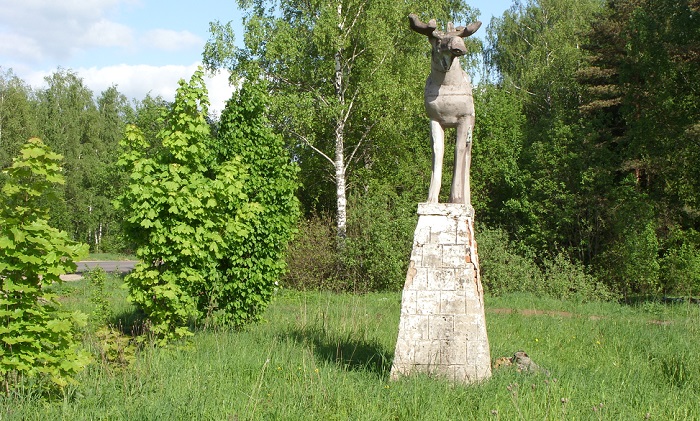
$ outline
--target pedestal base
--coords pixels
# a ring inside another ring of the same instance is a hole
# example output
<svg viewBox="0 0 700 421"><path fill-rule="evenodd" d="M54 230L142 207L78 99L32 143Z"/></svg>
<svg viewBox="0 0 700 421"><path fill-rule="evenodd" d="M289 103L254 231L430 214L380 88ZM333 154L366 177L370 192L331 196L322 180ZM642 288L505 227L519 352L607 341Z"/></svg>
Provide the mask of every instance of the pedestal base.
<svg viewBox="0 0 700 421"><path fill-rule="evenodd" d="M423 203L418 206L419 219L415 232L410 263L403 291L399 331L391 373L391 379L417 372L444 377L454 381L468 384L481 381L491 376L490 353L486 329L482 289L479 271L477 250L473 227L473 210L470 206L455 204L431 204Z"/></svg>

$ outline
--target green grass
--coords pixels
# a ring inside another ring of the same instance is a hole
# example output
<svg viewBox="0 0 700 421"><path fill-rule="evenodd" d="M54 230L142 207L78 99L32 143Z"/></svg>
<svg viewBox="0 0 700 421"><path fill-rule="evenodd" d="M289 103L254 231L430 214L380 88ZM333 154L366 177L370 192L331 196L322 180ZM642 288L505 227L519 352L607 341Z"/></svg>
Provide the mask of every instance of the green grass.
<svg viewBox="0 0 700 421"><path fill-rule="evenodd" d="M127 367L102 362L96 350L96 362L78 378L82 385L68 391L63 399L47 401L27 392L2 401L0 420L104 419L115 420L251 420L263 419L302 420L599 420L633 420L637 419L678 420L700 419L700 360L695 355L700 336L700 310L697 305L670 305L650 304L634 307L608 303L579 304L521 295L487 298L487 323L492 357L509 356L522 349L551 375L521 373L509 368L496 370L492 378L483 384L467 387L417 375L390 383L388 376L398 329L400 293L357 295L287 292L281 293L266 314L266 321L243 331L199 330L192 341L165 349L145 346L137 353L135 362ZM118 279L108 278L108 295L114 304L115 321L127 326L135 320L134 311L124 300L125 294ZM59 288L66 306L89 312L90 285L83 281L65 284ZM94 348L99 341L87 334L86 345Z"/></svg>

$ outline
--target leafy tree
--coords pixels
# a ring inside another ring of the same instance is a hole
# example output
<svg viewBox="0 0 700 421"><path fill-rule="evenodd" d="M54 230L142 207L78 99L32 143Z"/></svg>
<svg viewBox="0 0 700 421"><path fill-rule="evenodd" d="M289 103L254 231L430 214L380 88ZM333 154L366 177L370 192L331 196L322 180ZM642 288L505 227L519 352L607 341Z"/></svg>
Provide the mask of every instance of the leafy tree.
<svg viewBox="0 0 700 421"><path fill-rule="evenodd" d="M509 93L511 100L517 102L524 118L521 130L523 146L517 160L520 171L516 183L527 188L514 190L511 198L506 200L507 214L514 216L511 235L524 240L540 254L556 255L561 247L570 249L572 255L588 263L591 255L592 233L589 228L596 225L596 205L590 194L589 167L595 161L596 151L583 141L583 132L578 110L582 90L575 76L585 53L580 48L584 38L583 34L600 5L598 1L548 0L533 0L515 3L503 16L492 21L488 31L487 64L491 66L499 87Z"/></svg>
<svg viewBox="0 0 700 421"><path fill-rule="evenodd" d="M0 205L0 369L5 393L9 392L24 377L38 377L52 381L55 386L62 387L72 382L75 374L83 369L90 359L80 348L80 340L75 329L86 322L86 316L78 312L71 314L60 311L60 305L46 287L60 282L60 275L74 271L76 267L74 261L87 253L87 246L71 241L66 233L50 226L48 220L48 211L42 198L51 195L53 185L65 182L61 170L61 156L53 152L37 138L33 138L23 147L19 156L7 171L8 179L2 189L3 196Z"/></svg>
<svg viewBox="0 0 700 421"><path fill-rule="evenodd" d="M299 203L295 195L298 185L297 179L298 167L292 160L281 136L273 132L265 113L268 99L265 82L244 82L241 87L227 103L221 117L216 141L217 163L239 159L246 168L248 177L243 185L242 191L249 201L259 207L256 219L250 221L248 236L232 235L226 239L229 243L225 256L219 263L220 270L224 272L223 282L215 287L218 291L217 304L221 314L220 320L240 324L258 319L261 312L267 305L286 267L284 256L299 217Z"/></svg>
<svg viewBox="0 0 700 421"><path fill-rule="evenodd" d="M11 70L7 70L0 73L0 168L6 168L10 166L13 158L17 156L24 142L35 134L35 116L31 88L25 84L22 80L13 74Z"/></svg>
<svg viewBox="0 0 700 421"><path fill-rule="evenodd" d="M92 93L76 73L60 69L46 79L47 87L36 92L36 120L43 139L54 149L65 156L65 171L66 183L59 192L58 199L51 204L51 215L58 225L69 232L72 237L88 243L95 252L103 249L103 241L117 226L117 216L110 204L122 185L117 175L115 150L119 138L123 137L123 128L132 111L125 97L114 87L109 88L95 100Z"/></svg>
<svg viewBox="0 0 700 421"><path fill-rule="evenodd" d="M131 110L126 98L113 86L104 91L96 100L97 112L96 118L90 123L94 128L94 137L87 139L81 144L80 173L80 177L75 180L78 184L76 187L77 193L73 198L75 207L79 209L82 230L79 234L89 244L95 252L104 251L103 239L108 238L107 248L121 245L113 238L119 235L119 223L111 202L123 188L122 180L119 178L116 164L118 155L113 152L118 149L119 141L123 135L126 119Z"/></svg>
<svg viewBox="0 0 700 421"><path fill-rule="evenodd" d="M658 287L658 268L648 269L647 264L658 264L655 255L663 256L662 263L683 264L678 258L700 245L692 242L695 236L678 234L686 230L693 231L699 228L700 220L697 216L699 187L696 161L700 156L697 139L698 81L694 75L699 71L700 11L697 2L658 0L627 0L608 3L593 23L587 37L585 48L591 55L577 77L587 87L581 109L588 121L589 140L598 149L607 153L608 186L617 186L601 194L610 209L617 209L610 217L607 241L611 246L609 253L622 254L632 259L625 263L638 268L625 280L620 280L631 292L654 292ZM636 197L643 198L643 211L628 206L628 195L614 194L625 189L633 189ZM675 288L688 291L684 285L663 276ZM642 261L633 257L651 252L656 250ZM653 278L642 277L639 273L647 274ZM674 270L672 266L662 273Z"/></svg>
<svg viewBox="0 0 700 421"><path fill-rule="evenodd" d="M126 279L131 292L131 300L144 310L152 323L152 332L164 341L188 335L187 324L191 318L238 325L258 319L270 300L276 278L283 268L281 252L290 233L296 213L296 205L291 194L294 190L294 168L280 146L279 139L269 131L261 114L262 91L248 85L237 99L230 101L222 116L221 142L212 136L207 121L208 99L202 71L196 71L189 83L181 81L174 104L163 116L164 129L158 132L156 140L150 142L135 126L130 126L122 143L124 151L119 163L130 176L129 185L117 204L128 214L126 231L138 248L136 252L141 262ZM161 145L153 149L154 141Z"/></svg>
<svg viewBox="0 0 700 421"><path fill-rule="evenodd" d="M517 232L517 224L524 219L518 199L524 196L526 189L524 174L520 167L521 156L526 145L524 132L525 118L521 103L513 98L512 93L497 85L483 82L475 90L475 108L478 113L478 123L475 127L474 155L478 158L472 164L474 206L479 222L492 226L501 226L512 232Z"/></svg>
<svg viewBox="0 0 700 421"><path fill-rule="evenodd" d="M96 111L91 92L76 73L61 69L44 79L49 87L37 91L37 121L41 138L54 150L64 156L65 162L64 167L66 182L58 192L57 200L50 205L51 217L59 227L69 232L72 237L80 238L83 231L82 210L79 185L82 177L81 144L90 140L96 119Z"/></svg>
<svg viewBox="0 0 700 421"><path fill-rule="evenodd" d="M164 127L162 115L173 105L159 96L153 98L149 93L146 97L134 104L133 114L127 121L137 127L143 132L146 139L157 139L157 135ZM155 148L161 147L159 143L152 146Z"/></svg>

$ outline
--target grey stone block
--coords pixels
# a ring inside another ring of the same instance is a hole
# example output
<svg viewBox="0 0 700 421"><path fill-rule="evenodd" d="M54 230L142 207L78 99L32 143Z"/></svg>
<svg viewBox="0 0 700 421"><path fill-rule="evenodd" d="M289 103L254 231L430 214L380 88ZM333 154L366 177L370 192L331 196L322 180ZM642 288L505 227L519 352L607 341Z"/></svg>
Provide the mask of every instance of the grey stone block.
<svg viewBox="0 0 700 421"><path fill-rule="evenodd" d="M418 372L447 378L456 382L469 384L483 381L491 376L490 355L486 326L476 244L473 232L473 210L470 206L455 204L418 204L419 219L414 238L414 247L403 293L399 331L391 374L392 379Z"/></svg>

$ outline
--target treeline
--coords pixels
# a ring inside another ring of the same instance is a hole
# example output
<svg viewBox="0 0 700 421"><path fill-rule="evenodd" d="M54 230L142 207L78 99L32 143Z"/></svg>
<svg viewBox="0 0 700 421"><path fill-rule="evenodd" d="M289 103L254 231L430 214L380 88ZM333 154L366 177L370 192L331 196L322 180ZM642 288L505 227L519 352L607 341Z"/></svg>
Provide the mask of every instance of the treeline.
<svg viewBox="0 0 700 421"><path fill-rule="evenodd" d="M475 93L477 113L472 179L473 196L479 228L484 277L491 292L522 290L583 297L668 293L693 294L700 292L699 183L698 173L699 128L700 13L697 0L533 0L519 1L486 28L486 43L467 38L472 53L465 61L479 80ZM415 203L425 199L430 157L428 126L422 105L422 84L429 71L427 42L407 30L406 15L418 11L423 18L467 24L477 17L475 11L462 1L361 2L348 0L325 6L295 2L261 2L248 10L244 48L231 48L231 27L214 22L204 58L210 68L227 68L237 77L264 77L271 82L271 121L285 135L302 169L300 198L309 217L293 250L291 278L297 285L330 285L341 288L400 288L415 221ZM339 234L340 254L327 239L332 232L329 222Z"/></svg>
<svg viewBox="0 0 700 421"><path fill-rule="evenodd" d="M700 2L683 0L619 0L602 3L596 0L540 0L517 3L490 25L486 61L493 82L481 87L482 117L481 133L475 145L483 154L474 161L491 172L477 179L483 186L478 215L490 226L503 228L518 245L542 257L564 252L611 288L626 295L665 293L697 294L700 290L699 218L700 180L698 168L700 147ZM499 155L493 146L501 144L507 155Z"/></svg>
<svg viewBox="0 0 700 421"><path fill-rule="evenodd" d="M33 137L41 138L53 151L62 155L65 184L57 187L57 195L47 204L53 226L70 234L74 240L89 244L92 252L122 252L130 248L121 234L121 219L111 203L121 192L125 184L125 178L116 165L119 155L119 141L124 137L124 129L127 123L137 124L153 136L158 129L160 112L168 106L166 101L148 96L140 101L130 101L113 86L97 95L90 90L76 72L60 69L45 79L46 88L34 89L29 86L9 69L0 72L0 168L7 169L27 140ZM0 184L4 184L4 174L0 174Z"/></svg>
<svg viewBox="0 0 700 421"><path fill-rule="evenodd" d="M472 196L477 218L484 281L492 293L521 290L587 298L645 294L700 294L700 50L700 1L694 0L532 0L515 2L510 9L484 27L486 42L468 37L467 70L479 80L475 90L477 118L472 169ZM411 245L417 203L425 200L431 165L429 130L422 103L424 81L429 71L429 46L425 39L409 30L406 15L417 11L422 19L465 24L477 19L477 12L462 1L372 1L347 0L324 6L311 2L261 1L247 9L244 47L235 48L232 26L215 22L202 58L209 69L228 69L235 78L264 78L268 83L268 118L301 169L298 195L304 213L296 239L289 248L287 286L352 290L397 289L402 286ZM35 91L6 71L0 85L0 164L4 169L28 137L37 136L65 157L66 184L51 212L54 222L96 251L128 249L120 233L120 217L110 205L126 183L116 166L117 145L126 122L135 124L152 140L160 128L157 116L169 104L150 97L132 104L113 87L95 97L75 74L61 69L47 80L47 88Z"/></svg>

